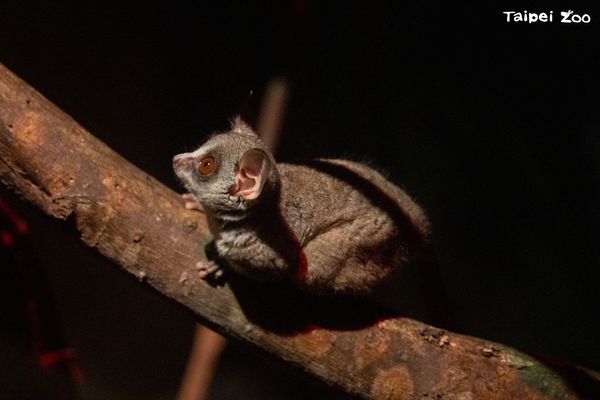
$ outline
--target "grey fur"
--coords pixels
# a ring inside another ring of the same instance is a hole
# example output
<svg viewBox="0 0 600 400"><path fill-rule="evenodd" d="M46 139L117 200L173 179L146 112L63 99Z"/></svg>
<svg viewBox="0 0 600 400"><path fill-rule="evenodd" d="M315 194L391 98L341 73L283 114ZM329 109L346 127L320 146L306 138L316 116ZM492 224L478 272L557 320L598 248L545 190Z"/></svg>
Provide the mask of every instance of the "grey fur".
<svg viewBox="0 0 600 400"><path fill-rule="evenodd" d="M302 289L318 294L367 294L393 277L396 271L414 261L429 245L429 224L421 208L402 190L384 178L381 174L365 165L345 160L316 160L301 164L277 164L258 137L248 126L237 119L230 132L215 135L194 152L181 154L174 158L174 171L188 190L195 195L206 213L218 254L238 273L257 279L289 279ZM230 194L238 165L243 154L250 149L262 149L270 166L267 180L258 198L250 200ZM207 178L197 172L198 160L208 153L216 158L217 170Z"/></svg>

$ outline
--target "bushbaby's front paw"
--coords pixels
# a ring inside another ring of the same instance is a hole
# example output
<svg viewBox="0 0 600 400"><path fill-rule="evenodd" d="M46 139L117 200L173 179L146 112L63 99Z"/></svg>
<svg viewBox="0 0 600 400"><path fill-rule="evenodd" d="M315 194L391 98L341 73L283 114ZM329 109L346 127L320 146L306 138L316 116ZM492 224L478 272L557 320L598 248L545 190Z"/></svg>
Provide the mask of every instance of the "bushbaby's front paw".
<svg viewBox="0 0 600 400"><path fill-rule="evenodd" d="M201 212L205 212L202 206L197 199L196 196L191 193L185 193L181 195L181 196L185 202L185 209L196 210Z"/></svg>

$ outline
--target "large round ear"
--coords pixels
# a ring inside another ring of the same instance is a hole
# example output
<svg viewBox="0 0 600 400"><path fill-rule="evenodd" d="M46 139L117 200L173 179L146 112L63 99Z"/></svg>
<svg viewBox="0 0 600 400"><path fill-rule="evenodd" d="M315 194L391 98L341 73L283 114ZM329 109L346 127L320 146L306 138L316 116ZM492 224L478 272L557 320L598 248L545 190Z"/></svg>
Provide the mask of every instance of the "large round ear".
<svg viewBox="0 0 600 400"><path fill-rule="evenodd" d="M234 184L229 189L230 194L236 196L240 196L247 200L252 200L259 197L267 180L272 167L271 160L265 151L255 148L247 151L243 154L237 166Z"/></svg>

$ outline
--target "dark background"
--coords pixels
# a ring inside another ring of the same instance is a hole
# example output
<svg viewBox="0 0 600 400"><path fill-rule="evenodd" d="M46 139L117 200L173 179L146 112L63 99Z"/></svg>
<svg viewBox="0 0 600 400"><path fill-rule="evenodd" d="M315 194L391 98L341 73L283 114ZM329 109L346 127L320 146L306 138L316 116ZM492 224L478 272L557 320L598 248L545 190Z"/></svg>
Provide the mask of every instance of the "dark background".
<svg viewBox="0 0 600 400"><path fill-rule="evenodd" d="M600 370L599 278L600 198L599 77L600 55L597 8L571 1L565 8L529 9L537 12L554 10L554 24L507 24L501 11L528 9L521 5L513 6L413 3L384 6L369 3L285 1L274 4L226 4L189 2L138 7L109 4L93 7L74 4L31 6L0 2L0 61L115 150L169 186L181 191L170 168L172 155L198 146L209 133L226 128L230 117L241 112L254 122L266 82L275 75L289 79L291 95L278 154L280 160L340 156L369 161L387 171L393 181L405 187L425 208L432 221L442 272L460 332L505 343L530 353L562 359ZM81 245L73 228L45 217L2 189L2 193L29 221L34 252L47 277L69 343L76 347L85 378L81 388L84 399L173 398L187 357L193 328L192 316ZM210 398L304 398L321 390L264 355L235 344L227 349ZM591 14L591 25L560 25L561 9Z"/></svg>

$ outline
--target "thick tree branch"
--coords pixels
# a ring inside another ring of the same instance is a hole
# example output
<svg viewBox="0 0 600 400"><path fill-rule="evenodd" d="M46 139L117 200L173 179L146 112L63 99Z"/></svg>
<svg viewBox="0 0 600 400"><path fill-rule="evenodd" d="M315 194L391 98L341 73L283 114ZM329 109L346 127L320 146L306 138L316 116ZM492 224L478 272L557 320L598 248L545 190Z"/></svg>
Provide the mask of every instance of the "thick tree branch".
<svg viewBox="0 0 600 400"><path fill-rule="evenodd" d="M316 300L277 299L278 293L268 295L259 287L232 284L221 288L214 288L198 278L193 267L200 256L200 244L205 242L208 234L206 222L199 213L185 210L178 195L115 153L24 82L0 65L0 176L3 182L12 187L51 216L74 219L83 241L162 293L187 307L208 324L224 334L253 343L299 366L324 380L365 398L382 399L583 399L597 394L597 380L573 368L568 378L532 358L507 347L475 338L444 331L407 318L369 318L351 321L360 308L350 310L337 322L331 322ZM587 395L578 390L582 382L589 385Z"/></svg>

